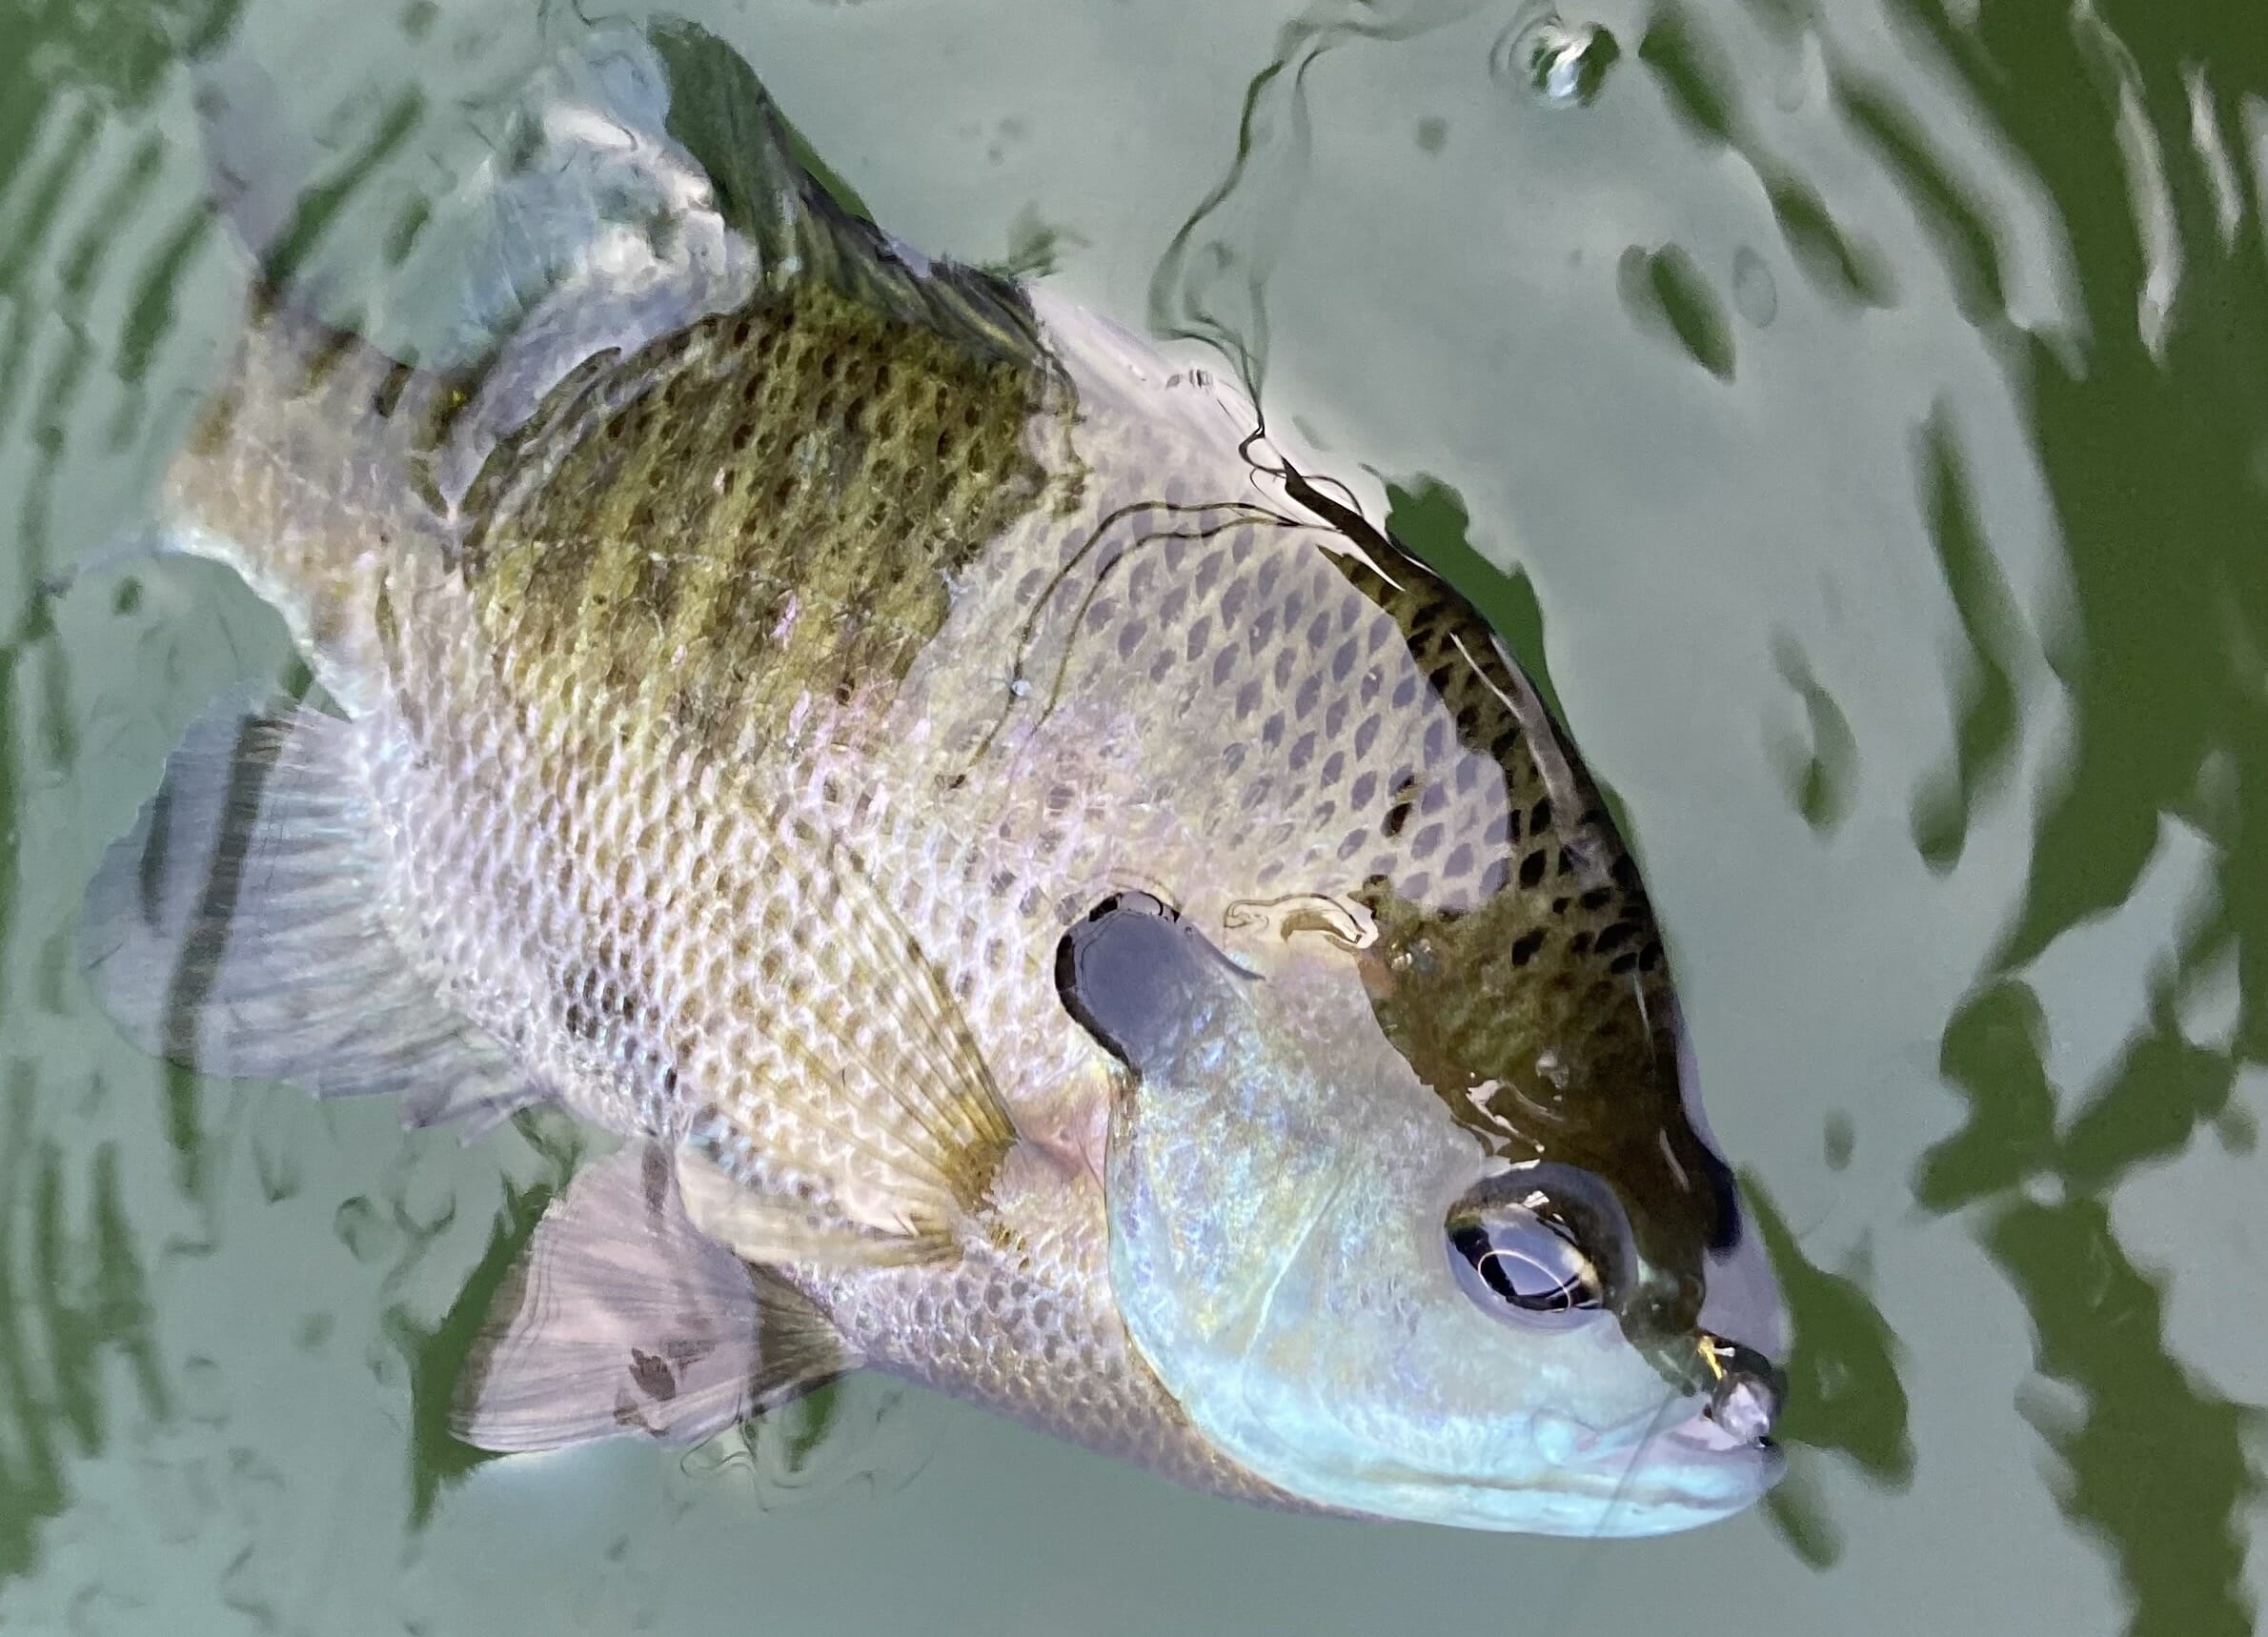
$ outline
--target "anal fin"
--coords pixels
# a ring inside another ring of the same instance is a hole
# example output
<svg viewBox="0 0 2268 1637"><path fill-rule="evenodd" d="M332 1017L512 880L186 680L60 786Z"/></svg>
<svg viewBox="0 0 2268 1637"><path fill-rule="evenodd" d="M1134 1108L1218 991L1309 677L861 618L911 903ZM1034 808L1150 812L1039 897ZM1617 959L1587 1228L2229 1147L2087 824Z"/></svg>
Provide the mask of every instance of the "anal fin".
<svg viewBox="0 0 2268 1637"><path fill-rule="evenodd" d="M502 1453L555 1448L630 1431L678 1443L698 1441L849 1371L858 1362L825 1317L791 1284L702 1236L686 1218L666 1151L653 1144L625 1149L577 1176L539 1223L528 1253L501 1289L459 1386L452 1418L459 1437L478 1447Z"/></svg>
<svg viewBox="0 0 2268 1637"><path fill-rule="evenodd" d="M397 1093L413 1125L464 1117L478 1130L543 1095L522 1078L501 1046L449 1007L377 911L387 886L380 829L351 761L351 725L283 700L266 708L224 702L192 726L169 759L163 782L132 831L110 846L85 898L79 952L90 980L110 1015L144 1050L215 1076L285 1080L318 1097Z"/></svg>

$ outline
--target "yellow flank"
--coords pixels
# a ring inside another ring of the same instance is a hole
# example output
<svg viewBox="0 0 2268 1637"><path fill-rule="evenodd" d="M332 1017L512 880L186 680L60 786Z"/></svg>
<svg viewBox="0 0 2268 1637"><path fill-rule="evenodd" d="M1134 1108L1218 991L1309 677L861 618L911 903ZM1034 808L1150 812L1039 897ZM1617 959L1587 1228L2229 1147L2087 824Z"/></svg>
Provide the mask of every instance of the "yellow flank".
<svg viewBox="0 0 2268 1637"><path fill-rule="evenodd" d="M745 754L804 695L881 705L947 615L953 576L1042 497L1046 479L1025 448L1023 428L1043 402L1040 372L802 280L647 347L575 373L492 458L468 496L464 572L509 682L540 714L573 699L609 701L648 726L667 720L710 754Z"/></svg>

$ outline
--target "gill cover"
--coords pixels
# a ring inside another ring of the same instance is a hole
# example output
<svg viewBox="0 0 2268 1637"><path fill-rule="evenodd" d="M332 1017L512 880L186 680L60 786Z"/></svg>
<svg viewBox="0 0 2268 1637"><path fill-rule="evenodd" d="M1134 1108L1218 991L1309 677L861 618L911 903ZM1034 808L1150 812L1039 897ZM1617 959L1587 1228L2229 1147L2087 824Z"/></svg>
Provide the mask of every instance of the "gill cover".
<svg viewBox="0 0 2268 1637"><path fill-rule="evenodd" d="M1475 1301L1455 1273L1447 1226L1454 1208L1504 1167L1450 1118L1375 1026L1346 954L1287 946L1257 952L1255 969L1233 962L1157 905L1139 899L1109 904L1065 937L1057 974L1074 1012L1128 1070L1112 1114L1106 1168L1112 1291L1143 1357L1205 1436L1255 1473L1313 1504L1377 1516L1539 1532L1640 1534L1685 1527L1739 1510L1772 1480L1776 1459L1705 1424L1705 1397L1668 1383L1607 1310L1509 1323Z"/></svg>

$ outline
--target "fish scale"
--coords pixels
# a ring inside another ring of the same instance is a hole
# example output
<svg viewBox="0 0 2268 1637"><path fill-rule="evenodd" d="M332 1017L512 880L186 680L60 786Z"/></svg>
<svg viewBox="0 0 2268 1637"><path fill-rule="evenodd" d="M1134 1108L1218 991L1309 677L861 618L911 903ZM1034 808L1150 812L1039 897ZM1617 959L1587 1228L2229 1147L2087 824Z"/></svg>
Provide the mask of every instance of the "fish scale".
<svg viewBox="0 0 2268 1637"><path fill-rule="evenodd" d="M460 1386L459 1425L494 1448L544 1447L632 1425L690 1437L863 1362L1218 1492L1291 1506L1569 1528L1595 1477L1535 1471L1406 1494L1405 1464L1440 1462L1501 1417L1482 1360L1512 1335L1451 1283L1438 1189L1531 1155L1612 1181L1645 1283L1616 1296L1623 1351L1602 1332L1535 1353L1532 1382L1614 1429L1697 1387L1696 1329L1732 1211L1730 1178L1688 1121L1669 967L1637 871L1575 753L1472 608L1330 488L1276 453L1248 402L1051 295L921 257L840 212L793 163L744 65L672 25L625 60L677 96L666 131L689 143L669 244L721 246L721 258L557 282L476 370L429 374L266 302L165 488L177 544L228 561L282 611L341 717L288 709L192 729L168 780L199 802L152 805L91 889L86 946L97 988L145 1042L212 1067L309 1080L330 1050L341 1089L405 1091L421 1120L556 1101L631 1145L573 1186L504 1292ZM1078 952L1120 932L1129 902L1181 928L1157 972L1221 1031L1201 1041L1137 1011L1122 1037L1077 999ZM1429 1349L1451 1398L1353 1489L1306 1464L1408 1423L1392 1359ZM1331 1270L1313 1335L1252 1271L1312 1245ZM1220 1385L1208 1329L1233 1323L1278 1375ZM336 1011L360 983L387 997L400 1058ZM1310 1398L1334 1407L1294 1436L1243 1418ZM301 946L334 965L321 993L276 988ZM136 911L123 886L156 859L161 889ZM1753 1484L1750 1456L1707 1482ZM224 906L196 872L242 884Z"/></svg>
<svg viewBox="0 0 2268 1637"><path fill-rule="evenodd" d="M1039 495L1039 475L1019 442L1040 387L1035 371L972 353L915 325L875 313L822 287L800 284L567 376L527 424L491 455L466 495L462 566L490 636L528 698L554 699L579 678L638 696L641 710L674 712L713 753L746 753L745 734L798 697L888 686L943 620L951 576Z"/></svg>

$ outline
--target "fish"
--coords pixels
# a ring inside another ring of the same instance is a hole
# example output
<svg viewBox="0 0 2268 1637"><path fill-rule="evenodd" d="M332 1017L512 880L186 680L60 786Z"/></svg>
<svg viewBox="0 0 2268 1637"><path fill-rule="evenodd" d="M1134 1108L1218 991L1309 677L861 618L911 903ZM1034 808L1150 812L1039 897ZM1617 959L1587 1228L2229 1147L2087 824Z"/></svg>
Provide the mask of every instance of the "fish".
<svg viewBox="0 0 2268 1637"><path fill-rule="evenodd" d="M698 1442L859 1368L893 1373L1210 1494L1299 1511L1541 1534L1663 1534L1738 1514L1774 1480L1788 1334L1772 1272L1705 1116L1661 929L1609 802L1518 661L1468 600L1371 518L1377 503L1268 430L1250 395L1048 289L919 252L842 203L739 51L668 17L584 30L530 83L525 124L456 198L461 254L422 266L416 297L453 315L429 355L395 356L270 270L294 207L230 111L208 108L210 171L253 268L243 333L161 485L155 549L223 562L282 615L314 680L305 697L226 697L189 730L86 890L80 960L99 1003L144 1050L207 1075L287 1081L317 1097L397 1097L407 1122L483 1133L526 1109L557 1108L607 1142L549 1204L464 1364L451 1425L472 1446L510 1454L622 1434Z"/></svg>

